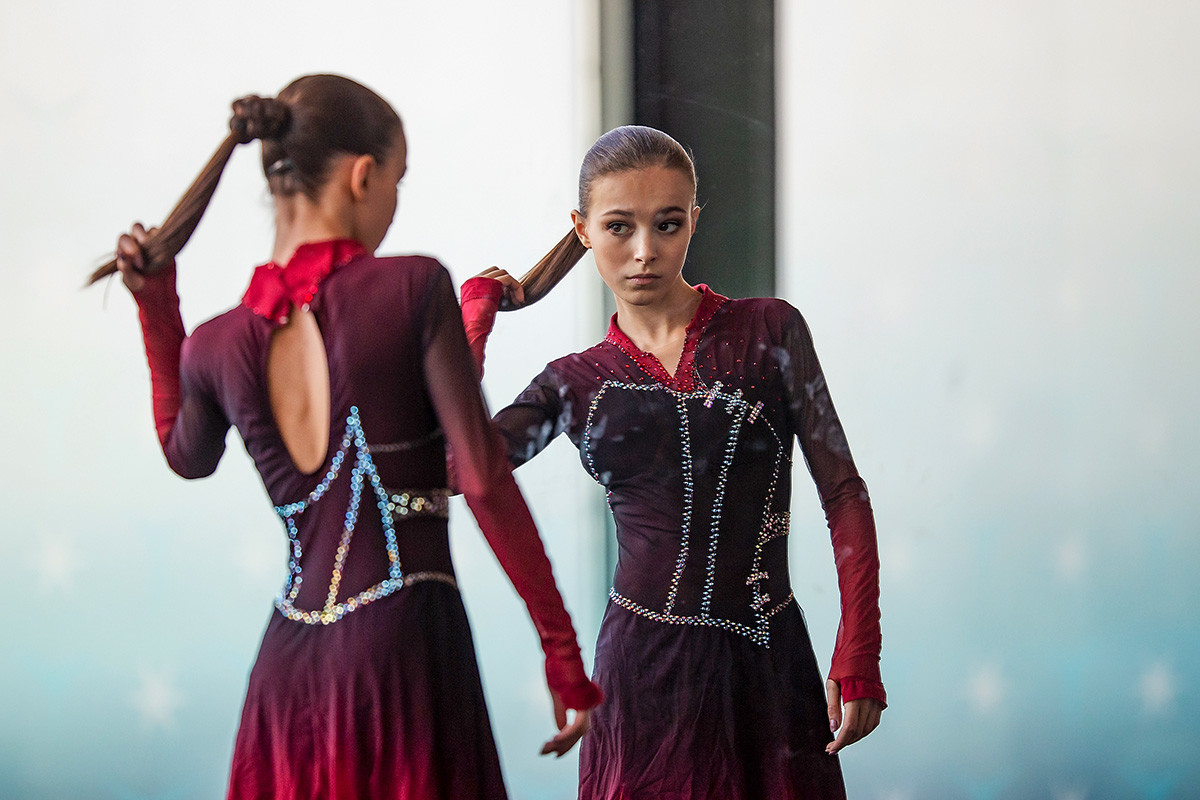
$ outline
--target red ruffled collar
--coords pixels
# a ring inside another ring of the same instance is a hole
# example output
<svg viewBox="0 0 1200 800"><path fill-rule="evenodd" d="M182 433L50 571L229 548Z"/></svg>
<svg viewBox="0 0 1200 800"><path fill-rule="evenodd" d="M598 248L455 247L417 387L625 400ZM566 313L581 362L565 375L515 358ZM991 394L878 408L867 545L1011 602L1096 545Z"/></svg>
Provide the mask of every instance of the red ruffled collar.
<svg viewBox="0 0 1200 800"><path fill-rule="evenodd" d="M285 266L270 262L257 266L241 302L256 314L279 324L285 323L292 307L303 308L311 302L322 280L333 271L368 251L358 242L347 238L301 244Z"/></svg>
<svg viewBox="0 0 1200 800"><path fill-rule="evenodd" d="M694 391L695 386L694 359L699 340L712 317L728 298L713 291L705 284L698 284L694 287L702 293L701 301L691 321L686 328L685 339L681 356L673 377L668 374L657 357L643 351L617 326L617 314L613 314L605 340L619 348L636 363L647 375L669 388L684 392Z"/></svg>

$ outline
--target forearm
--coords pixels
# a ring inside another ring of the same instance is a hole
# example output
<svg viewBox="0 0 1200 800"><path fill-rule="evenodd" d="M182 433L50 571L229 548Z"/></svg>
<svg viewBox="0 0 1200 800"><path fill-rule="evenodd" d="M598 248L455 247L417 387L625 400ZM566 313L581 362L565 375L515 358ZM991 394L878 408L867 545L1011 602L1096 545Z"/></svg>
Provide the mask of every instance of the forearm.
<svg viewBox="0 0 1200 800"><path fill-rule="evenodd" d="M874 520L865 486L857 476L842 486L836 499L826 503L826 514L830 529L841 598L841 617L829 677L841 685L843 701L869 697L887 702L879 667L881 644L879 602L879 561Z"/></svg>

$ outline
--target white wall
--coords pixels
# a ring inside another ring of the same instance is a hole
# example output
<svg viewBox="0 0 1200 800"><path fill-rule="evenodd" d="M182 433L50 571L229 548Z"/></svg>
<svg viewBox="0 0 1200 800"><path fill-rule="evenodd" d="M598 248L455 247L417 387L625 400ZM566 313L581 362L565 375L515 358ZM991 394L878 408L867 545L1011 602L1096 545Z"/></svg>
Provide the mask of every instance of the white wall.
<svg viewBox="0 0 1200 800"><path fill-rule="evenodd" d="M779 0L781 292L807 315L850 440L877 507L883 563L884 675L893 702L877 735L847 751L844 762L853 796L869 798L1191 797L1195 791L1200 634L1195 623L1200 429L1193 416L1200 391L1200 345L1195 320L1200 291L1200 102L1200 6L1166 0L963 2L920 0L904 3ZM794 551L796 594L806 606L822 658L827 658L836 618L836 585L822 552L807 544ZM801 475L793 532L798 537L822 537L820 513Z"/></svg>
<svg viewBox="0 0 1200 800"><path fill-rule="evenodd" d="M526 269L567 230L579 158L598 131L594 4L523 0L501 3L154 3L135 0L119 4L56 2L0 6L0 93L4 170L0 201L5 256L0 263L8 304L0 326L0 419L6 420L1 474L0 561L7 611L0 657L0 797L194 798L220 796L248 669L284 570L283 534L237 441L212 479L188 484L168 472L153 436L147 378L133 306L120 285L81 291L81 282L133 219L159 222L222 138L230 100L247 93L271 94L300 73L334 70L362 80L388 98L405 118L410 160L397 219L381 251L431 253L442 259L460 281L493 263ZM451 534L512 797L569 797L577 780L574 757L555 762L535 757L553 727L533 629L462 506ZM207 216L180 260L180 290L189 327L237 302L253 265L269 257L271 219L255 145L236 154ZM603 554L594 515L578 511L596 502L570 448L559 447L521 472L589 656L604 599ZM551 299L524 313L502 317L490 353L488 388L494 406L511 398L548 358L595 341L602 326L586 264Z"/></svg>

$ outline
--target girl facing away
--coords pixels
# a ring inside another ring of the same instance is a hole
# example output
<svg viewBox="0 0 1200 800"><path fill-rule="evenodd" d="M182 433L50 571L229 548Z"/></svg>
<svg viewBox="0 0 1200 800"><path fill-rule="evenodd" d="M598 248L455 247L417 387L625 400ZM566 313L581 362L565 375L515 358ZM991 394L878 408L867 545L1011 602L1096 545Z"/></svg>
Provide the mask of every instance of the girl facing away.
<svg viewBox="0 0 1200 800"><path fill-rule="evenodd" d="M846 797L836 752L873 731L887 702L879 670L878 559L874 523L866 487L856 470L803 318L789 303L773 298L730 300L680 274L699 217L694 166L688 153L668 135L651 128L627 125L601 136L583 160L573 230L554 253L520 282L495 267L463 285L464 322L480 364L498 305L517 307L540 298L589 248L617 307L606 336L598 345L551 362L510 405L494 416L516 466L537 455L554 437L565 433L578 448L584 469L604 488L615 524L619 556L596 649L594 677L607 697L591 714L580 761L580 798L777 799L834 800ZM805 623L789 582L787 554L793 442L797 440L822 502L832 538L843 609L830 671L822 682Z"/></svg>
<svg viewBox="0 0 1200 800"><path fill-rule="evenodd" d="M585 710L599 703L602 693L586 677L574 632L534 525L483 404L448 272L432 258L374 256L393 218L408 156L401 120L388 103L363 85L336 75L309 75L290 83L276 98L247 97L234 102L231 133L159 231L136 225L118 241L116 258L93 277L119 271L137 303L151 375L155 424L168 465L185 479L211 475L222 455L227 430L236 427L286 531L289 566L249 678L229 779L229 798L504 798L505 793L467 622L447 541L447 444L455 454L458 485L496 556L530 611L545 654L545 670L561 731L542 750L563 753L574 742L564 708ZM240 305L185 334L179 311L174 258L199 220L234 146L261 139L263 165L276 212L272 260L255 269Z"/></svg>

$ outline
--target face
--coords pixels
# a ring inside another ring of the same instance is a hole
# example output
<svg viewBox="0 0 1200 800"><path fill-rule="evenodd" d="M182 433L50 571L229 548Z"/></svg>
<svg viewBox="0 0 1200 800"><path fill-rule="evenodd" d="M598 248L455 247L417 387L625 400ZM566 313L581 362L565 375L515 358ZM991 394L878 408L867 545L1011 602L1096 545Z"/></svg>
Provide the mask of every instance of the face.
<svg viewBox="0 0 1200 800"><path fill-rule="evenodd" d="M661 166L608 174L595 180L590 191L588 217L573 211L576 230L582 242L592 249L600 275L620 303L642 306L652 305L666 298L682 284L681 274L690 239L694 232L699 211L694 202L694 188L688 175L679 170Z"/></svg>
<svg viewBox="0 0 1200 800"><path fill-rule="evenodd" d="M399 131L383 162L374 162L373 167L366 176L358 222L359 240L372 252L379 246L392 222L397 208L399 183L406 171L406 142L403 132Z"/></svg>

